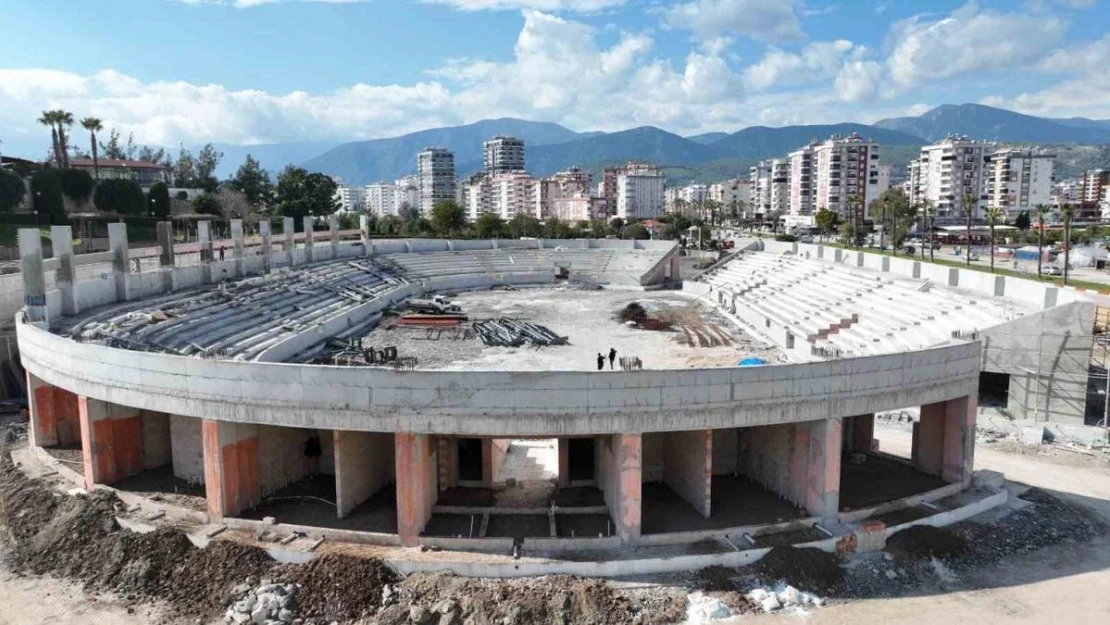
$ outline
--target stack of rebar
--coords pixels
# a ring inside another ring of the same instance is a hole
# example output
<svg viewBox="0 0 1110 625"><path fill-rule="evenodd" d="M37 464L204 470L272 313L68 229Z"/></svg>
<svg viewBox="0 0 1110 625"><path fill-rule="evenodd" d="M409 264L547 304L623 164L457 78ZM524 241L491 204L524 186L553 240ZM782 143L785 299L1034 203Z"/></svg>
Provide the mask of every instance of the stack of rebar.
<svg viewBox="0 0 1110 625"><path fill-rule="evenodd" d="M474 328L485 345L492 346L518 347L527 344L538 346L565 345L568 341L567 337L560 336L544 326L532 323L520 321L505 317L474 323Z"/></svg>

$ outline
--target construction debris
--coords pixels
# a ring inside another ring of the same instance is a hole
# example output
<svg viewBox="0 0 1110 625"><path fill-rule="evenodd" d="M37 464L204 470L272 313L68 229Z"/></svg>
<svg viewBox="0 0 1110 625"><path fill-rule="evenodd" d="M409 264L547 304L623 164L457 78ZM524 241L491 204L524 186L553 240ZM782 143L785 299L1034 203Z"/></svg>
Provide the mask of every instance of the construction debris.
<svg viewBox="0 0 1110 625"><path fill-rule="evenodd" d="M557 335L545 326L516 320L506 317L474 323L474 328L485 345L491 346L517 347L527 344L536 346L567 345L568 337Z"/></svg>

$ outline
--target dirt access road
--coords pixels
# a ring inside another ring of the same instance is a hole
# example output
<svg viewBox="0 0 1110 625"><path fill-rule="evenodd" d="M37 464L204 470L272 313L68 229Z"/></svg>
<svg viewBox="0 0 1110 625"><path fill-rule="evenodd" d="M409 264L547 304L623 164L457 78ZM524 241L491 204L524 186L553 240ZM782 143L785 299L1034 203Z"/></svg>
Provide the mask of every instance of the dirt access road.
<svg viewBox="0 0 1110 625"><path fill-rule="evenodd" d="M977 571L974 578L960 580L957 585L978 590L953 590L941 588L922 588L920 596L850 602L813 611L805 621L807 625L862 624L868 623L930 625L937 623L1028 623L1107 624L1110 619L1110 538L1078 547L1067 546L1047 549L1027 556L1008 558L1000 565ZM1039 487L1097 513L1110 523L1110 469L1071 458L1055 458L1003 452L979 444L975 452L975 468L1004 472L1008 480ZM911 437L909 431L877 425L876 434L883 451L909 457ZM776 615L759 619L766 625L800 622L797 615Z"/></svg>

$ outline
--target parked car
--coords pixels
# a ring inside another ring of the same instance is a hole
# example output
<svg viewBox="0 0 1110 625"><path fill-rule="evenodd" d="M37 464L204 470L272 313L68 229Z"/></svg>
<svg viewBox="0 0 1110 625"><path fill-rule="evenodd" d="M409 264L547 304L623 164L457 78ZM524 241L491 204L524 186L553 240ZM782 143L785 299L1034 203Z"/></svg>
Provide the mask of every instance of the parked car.
<svg viewBox="0 0 1110 625"><path fill-rule="evenodd" d="M1063 272L1060 268L1054 265L1051 265L1043 267L1042 272L1043 275L1052 276L1062 276Z"/></svg>

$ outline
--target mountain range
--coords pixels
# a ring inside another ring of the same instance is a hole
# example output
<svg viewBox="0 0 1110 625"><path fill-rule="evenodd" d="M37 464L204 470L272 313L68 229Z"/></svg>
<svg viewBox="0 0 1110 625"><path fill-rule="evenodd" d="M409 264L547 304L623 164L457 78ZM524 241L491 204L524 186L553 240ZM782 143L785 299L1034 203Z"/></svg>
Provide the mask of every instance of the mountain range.
<svg viewBox="0 0 1110 625"><path fill-rule="evenodd" d="M1110 121L1081 118L1060 119L1031 116L980 104L942 105L915 117L888 118L871 125L849 123L776 127L753 126L732 133L712 132L685 137L649 126L614 132L577 132L557 124L509 118L486 120L461 126L436 128L395 137L342 143L276 144L261 146L216 146L226 155L221 165L222 175L230 175L249 151L274 175L289 162L338 177L344 184L361 185L384 180L391 181L415 172L417 153L428 146L445 147L455 152L456 172L462 177L482 169L482 142L497 134L509 134L525 140L527 171L542 177L574 165L595 170L604 165L635 159L652 161L664 167L676 181L742 175L756 159L781 157L813 140L823 140L834 134L861 133L884 146L884 160L900 169L916 152L916 147L956 133L977 139L1011 143L1110 145Z"/></svg>

